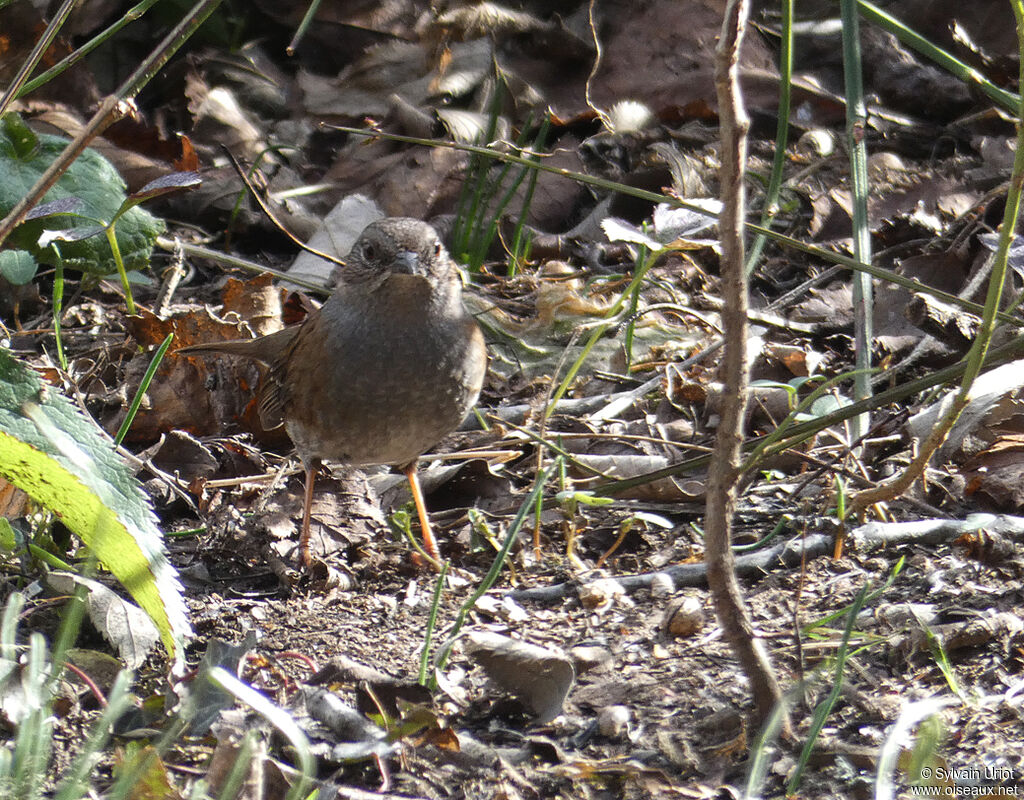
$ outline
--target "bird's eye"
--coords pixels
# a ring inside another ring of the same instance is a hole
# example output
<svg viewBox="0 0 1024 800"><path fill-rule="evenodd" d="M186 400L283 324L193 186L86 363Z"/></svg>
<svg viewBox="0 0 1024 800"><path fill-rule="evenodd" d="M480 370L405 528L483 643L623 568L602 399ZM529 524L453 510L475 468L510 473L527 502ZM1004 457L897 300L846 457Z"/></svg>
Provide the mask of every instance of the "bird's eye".
<svg viewBox="0 0 1024 800"><path fill-rule="evenodd" d="M435 258L439 258L443 251L443 247L440 241L434 244L434 252L433 254Z"/></svg>
<svg viewBox="0 0 1024 800"><path fill-rule="evenodd" d="M371 242L365 242L362 247L362 256L367 261L374 261L378 255L376 246Z"/></svg>

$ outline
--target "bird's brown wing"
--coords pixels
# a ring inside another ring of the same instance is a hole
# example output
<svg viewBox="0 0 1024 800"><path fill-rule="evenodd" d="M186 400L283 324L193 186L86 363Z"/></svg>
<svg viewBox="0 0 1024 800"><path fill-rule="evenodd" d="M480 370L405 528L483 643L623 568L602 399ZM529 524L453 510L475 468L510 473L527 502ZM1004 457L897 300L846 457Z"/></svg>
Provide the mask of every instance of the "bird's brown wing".
<svg viewBox="0 0 1024 800"><path fill-rule="evenodd" d="M179 348L176 352L183 355L218 353L245 358L265 364L269 368L259 391L259 413L262 425L267 430L271 430L284 423L283 410L286 402L289 383L286 376L288 359L304 323L255 339L206 343Z"/></svg>
<svg viewBox="0 0 1024 800"><path fill-rule="evenodd" d="M309 332L320 311L313 311L302 324L272 335L280 338L274 344L276 351L274 357L268 360L269 368L261 384L258 399L260 421L267 431L284 424L285 412L296 377L289 375L289 365L297 345Z"/></svg>
<svg viewBox="0 0 1024 800"><path fill-rule="evenodd" d="M259 416L264 429L271 430L283 424L284 420L284 406L286 402L287 384L283 379L287 368L284 364L276 364L270 368L261 385L259 396Z"/></svg>

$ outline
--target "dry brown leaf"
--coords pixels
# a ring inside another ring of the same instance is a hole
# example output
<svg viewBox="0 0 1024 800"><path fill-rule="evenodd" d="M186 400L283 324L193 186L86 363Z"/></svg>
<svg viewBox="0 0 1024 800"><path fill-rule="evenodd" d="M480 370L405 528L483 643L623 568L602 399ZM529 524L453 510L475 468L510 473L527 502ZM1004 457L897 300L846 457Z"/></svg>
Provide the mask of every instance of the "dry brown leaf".
<svg viewBox="0 0 1024 800"><path fill-rule="evenodd" d="M11 519L25 515L29 497L24 492L0 477L0 517Z"/></svg>
<svg viewBox="0 0 1024 800"><path fill-rule="evenodd" d="M984 451L973 457L964 464L962 472L967 482L964 492L967 497L984 499L987 504L1001 511L1014 512L1024 508L1024 433L1001 438Z"/></svg>

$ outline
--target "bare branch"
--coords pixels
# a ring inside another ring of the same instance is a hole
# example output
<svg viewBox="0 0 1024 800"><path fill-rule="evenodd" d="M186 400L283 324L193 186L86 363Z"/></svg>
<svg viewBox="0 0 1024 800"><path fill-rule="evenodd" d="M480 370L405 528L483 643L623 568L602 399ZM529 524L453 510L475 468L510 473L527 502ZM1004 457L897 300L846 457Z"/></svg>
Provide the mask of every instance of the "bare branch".
<svg viewBox="0 0 1024 800"><path fill-rule="evenodd" d="M748 385L747 334L748 305L743 236L745 197L743 181L749 120L744 110L738 80L738 67L742 36L749 10L749 0L729 0L716 55L716 86L719 106L721 149L720 183L723 208L720 216L722 293L724 304L721 312L725 342L721 377L729 390L724 395L716 444L708 475L705 525L707 576L718 620L752 687L758 716L765 721L781 697L781 690L765 648L756 636L735 572L735 564L730 542Z"/></svg>

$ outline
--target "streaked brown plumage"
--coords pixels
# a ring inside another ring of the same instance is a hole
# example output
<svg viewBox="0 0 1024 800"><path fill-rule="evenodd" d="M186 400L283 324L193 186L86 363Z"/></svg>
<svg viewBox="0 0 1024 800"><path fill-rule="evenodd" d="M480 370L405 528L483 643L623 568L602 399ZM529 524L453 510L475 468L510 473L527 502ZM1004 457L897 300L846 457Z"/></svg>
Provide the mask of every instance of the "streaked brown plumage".
<svg viewBox="0 0 1024 800"><path fill-rule="evenodd" d="M311 562L309 547L310 510L315 472L324 459L359 466L388 464L402 467L410 482L423 531L425 549L436 562L438 555L416 476L416 459L454 430L476 402L486 370L486 351L481 331L462 303L460 278L456 267L430 225L411 218L386 218L369 224L351 250L335 291L322 307L298 325L258 339L197 345L179 349L179 353L219 352L256 360L270 367L259 396L260 419L268 430L283 423L306 470L306 493L301 540L302 558L307 567Z"/></svg>

